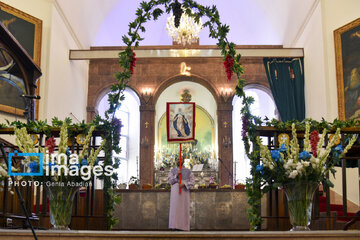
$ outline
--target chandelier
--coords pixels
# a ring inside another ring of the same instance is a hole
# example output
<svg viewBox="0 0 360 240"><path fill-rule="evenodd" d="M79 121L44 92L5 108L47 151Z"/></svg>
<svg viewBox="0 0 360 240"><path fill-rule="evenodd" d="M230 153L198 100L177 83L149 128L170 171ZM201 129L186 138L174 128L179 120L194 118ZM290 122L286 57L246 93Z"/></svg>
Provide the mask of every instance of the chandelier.
<svg viewBox="0 0 360 240"><path fill-rule="evenodd" d="M184 8L181 16L179 25L180 26L176 27L174 22L175 18L173 14L167 19L167 23L166 27L168 34L172 37L173 41L183 45L184 47L187 43L189 45L193 43L197 42L200 33L202 28L202 23L200 18L199 23L196 23L194 18L189 16L186 14Z"/></svg>

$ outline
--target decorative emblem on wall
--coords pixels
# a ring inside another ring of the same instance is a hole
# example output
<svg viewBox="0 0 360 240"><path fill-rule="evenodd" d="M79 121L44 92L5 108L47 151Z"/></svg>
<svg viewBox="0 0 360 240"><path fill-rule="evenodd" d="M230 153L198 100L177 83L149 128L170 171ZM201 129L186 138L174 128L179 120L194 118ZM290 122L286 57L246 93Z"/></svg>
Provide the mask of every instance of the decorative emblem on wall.
<svg viewBox="0 0 360 240"><path fill-rule="evenodd" d="M84 134L78 134L76 137L76 141L79 145L83 145L85 142L86 137L85 136Z"/></svg>
<svg viewBox="0 0 360 240"><path fill-rule="evenodd" d="M187 76L191 76L191 73L189 72L191 69L191 67L187 66L185 62L182 62L180 66L180 74L183 75Z"/></svg>
<svg viewBox="0 0 360 240"><path fill-rule="evenodd" d="M329 143L331 141L334 136L334 134L330 134L329 137ZM339 138L335 144L337 145L340 144L340 139L342 138Z"/></svg>
<svg viewBox="0 0 360 240"><path fill-rule="evenodd" d="M278 138L279 145L283 144L287 144L289 143L289 139L290 139L288 134L284 133L283 133L279 135Z"/></svg>
<svg viewBox="0 0 360 240"><path fill-rule="evenodd" d="M183 92L183 94L181 94L181 102L190 102L192 98L192 97L189 90L187 89L186 88Z"/></svg>
<svg viewBox="0 0 360 240"><path fill-rule="evenodd" d="M39 138L36 134L31 134L30 137L32 140L35 146L38 142Z"/></svg>

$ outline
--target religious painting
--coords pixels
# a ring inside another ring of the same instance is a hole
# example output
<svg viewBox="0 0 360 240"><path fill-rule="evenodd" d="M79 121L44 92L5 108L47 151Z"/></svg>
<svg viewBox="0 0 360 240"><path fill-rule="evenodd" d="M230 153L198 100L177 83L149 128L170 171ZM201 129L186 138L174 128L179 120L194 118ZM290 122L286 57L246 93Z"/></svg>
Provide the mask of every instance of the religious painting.
<svg viewBox="0 0 360 240"><path fill-rule="evenodd" d="M357 19L334 31L336 61L337 94L338 92L338 104L339 120L360 119L360 18Z"/></svg>
<svg viewBox="0 0 360 240"><path fill-rule="evenodd" d="M178 102L171 102L167 104L167 142L187 142L195 140L195 103L187 102L188 103Z"/></svg>
<svg viewBox="0 0 360 240"><path fill-rule="evenodd" d="M210 115L205 109L198 105L196 105L195 110L195 120L196 124L195 133L195 141L194 143L197 151L202 152L210 152L214 149L215 145L215 141L214 120ZM178 147L167 143L167 134L166 113L164 113L160 119L158 123L158 144L160 149L170 150L174 149L175 152L178 151Z"/></svg>
<svg viewBox="0 0 360 240"><path fill-rule="evenodd" d="M42 25L42 20L41 20L21 11L1 2L0 3L0 20L2 23L10 32L39 67L40 65L41 47ZM25 109L24 100L19 96L23 94L27 94L21 85L24 85L23 79L17 78L13 75L9 74L6 68L8 64L9 56L5 54L1 54L2 58L0 60L0 94L0 111L22 116ZM36 117L38 114L38 101L36 101ZM39 95L39 80L37 83L38 87L35 94Z"/></svg>

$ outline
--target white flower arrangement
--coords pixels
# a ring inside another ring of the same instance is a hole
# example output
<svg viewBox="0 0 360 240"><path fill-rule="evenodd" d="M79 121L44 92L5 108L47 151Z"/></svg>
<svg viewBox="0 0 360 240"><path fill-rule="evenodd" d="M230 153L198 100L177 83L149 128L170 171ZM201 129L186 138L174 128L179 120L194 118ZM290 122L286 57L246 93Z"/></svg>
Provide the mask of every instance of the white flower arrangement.
<svg viewBox="0 0 360 240"><path fill-rule="evenodd" d="M290 182L303 180L306 181L321 182L328 186L333 186L327 177L329 171L335 174L334 164L347 153L357 139L356 135L352 136L347 146L343 149L341 144L335 146L340 138L340 128L338 128L326 147L323 147L327 131L325 128L319 138L318 133L313 131L310 138L310 124L307 122L305 126L304 143L303 151L301 153L298 141L295 124L292 124L292 138L289 144L282 144L279 149L270 151L267 146L264 146L261 142L260 138L257 139L260 149L261 163L256 167L256 171L260 173L264 183L265 183L278 187Z"/></svg>

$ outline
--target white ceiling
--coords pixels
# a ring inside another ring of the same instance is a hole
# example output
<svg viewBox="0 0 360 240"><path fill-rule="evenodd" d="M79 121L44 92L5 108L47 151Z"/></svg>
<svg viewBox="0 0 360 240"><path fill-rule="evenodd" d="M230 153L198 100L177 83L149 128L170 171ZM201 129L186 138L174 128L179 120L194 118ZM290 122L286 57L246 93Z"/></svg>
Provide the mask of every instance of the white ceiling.
<svg viewBox="0 0 360 240"><path fill-rule="evenodd" d="M202 5L216 5L220 14L220 21L230 26L229 40L234 42L238 45L283 45L290 48L299 36L317 4L320 0L195 0ZM121 37L128 32L128 23L135 19L135 11L140 5L141 0L56 0L60 10L70 24L75 35L79 41L82 48L88 49L91 46L123 46ZM140 44L143 45L171 45L172 42L165 29L167 16L165 12L157 21L152 21L145 24L146 32L140 35L145 38ZM216 45L216 40L209 38L207 29L203 29L200 38L200 45Z"/></svg>

